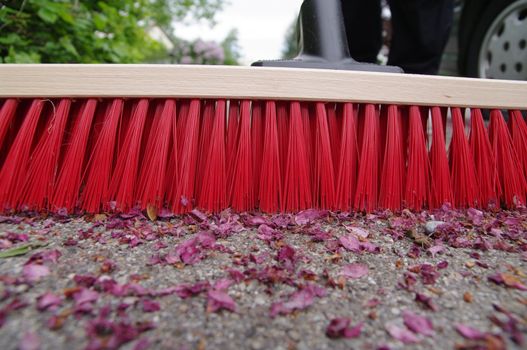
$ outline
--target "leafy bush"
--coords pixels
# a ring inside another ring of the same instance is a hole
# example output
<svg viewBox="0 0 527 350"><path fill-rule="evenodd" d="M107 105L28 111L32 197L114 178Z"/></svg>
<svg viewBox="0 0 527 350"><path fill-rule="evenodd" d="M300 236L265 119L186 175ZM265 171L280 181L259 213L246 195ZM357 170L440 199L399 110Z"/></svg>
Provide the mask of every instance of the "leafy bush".
<svg viewBox="0 0 527 350"><path fill-rule="evenodd" d="M16 1L3 1L0 7L0 63L54 63L58 62L69 63L131 63L155 60L167 55L167 51L163 44L153 39L149 34L149 30L155 26L167 33L173 33L173 22L191 19L202 19L213 20L215 13L222 8L223 0L110 0L106 1L80 0L20 0Z"/></svg>

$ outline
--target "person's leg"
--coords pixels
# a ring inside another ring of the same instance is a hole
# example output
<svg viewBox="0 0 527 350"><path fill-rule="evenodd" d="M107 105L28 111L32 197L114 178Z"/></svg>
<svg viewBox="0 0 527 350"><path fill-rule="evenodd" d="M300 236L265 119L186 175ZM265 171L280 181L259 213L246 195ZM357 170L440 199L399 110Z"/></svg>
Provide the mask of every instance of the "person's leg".
<svg viewBox="0 0 527 350"><path fill-rule="evenodd" d="M366 62L375 63L382 44L382 28L380 0L342 0L342 5L349 47L351 56L356 60L360 62Z"/></svg>
<svg viewBox="0 0 527 350"><path fill-rule="evenodd" d="M427 74L437 74L440 64L443 51L448 40L453 20L453 0L388 0L392 15L392 37L388 64L401 67L406 73Z"/></svg>

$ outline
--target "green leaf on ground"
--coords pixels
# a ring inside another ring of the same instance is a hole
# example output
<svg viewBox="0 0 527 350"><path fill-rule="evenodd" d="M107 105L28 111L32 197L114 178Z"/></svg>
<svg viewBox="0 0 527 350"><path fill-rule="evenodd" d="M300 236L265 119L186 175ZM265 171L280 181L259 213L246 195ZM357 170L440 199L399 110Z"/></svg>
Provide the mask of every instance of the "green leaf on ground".
<svg viewBox="0 0 527 350"><path fill-rule="evenodd" d="M39 242L34 242L32 243L26 244L13 248L0 252L0 258L7 258L19 256L24 255L33 250L46 246L50 243L46 242L41 243Z"/></svg>

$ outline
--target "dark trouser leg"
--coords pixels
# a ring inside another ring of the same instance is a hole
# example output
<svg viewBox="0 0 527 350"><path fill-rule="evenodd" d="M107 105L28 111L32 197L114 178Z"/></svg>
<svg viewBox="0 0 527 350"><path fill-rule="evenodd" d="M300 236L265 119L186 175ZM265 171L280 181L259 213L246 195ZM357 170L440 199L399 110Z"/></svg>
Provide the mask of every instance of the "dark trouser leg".
<svg viewBox="0 0 527 350"><path fill-rule="evenodd" d="M392 21L393 33L388 64L402 67L406 73L427 74L437 74L444 48L448 40L453 19L453 0L388 0L392 14Z"/></svg>
<svg viewBox="0 0 527 350"><path fill-rule="evenodd" d="M380 0L342 0L342 6L344 15L349 46L351 56L356 60L360 62L366 62L375 63L380 49L382 45L382 25Z"/></svg>

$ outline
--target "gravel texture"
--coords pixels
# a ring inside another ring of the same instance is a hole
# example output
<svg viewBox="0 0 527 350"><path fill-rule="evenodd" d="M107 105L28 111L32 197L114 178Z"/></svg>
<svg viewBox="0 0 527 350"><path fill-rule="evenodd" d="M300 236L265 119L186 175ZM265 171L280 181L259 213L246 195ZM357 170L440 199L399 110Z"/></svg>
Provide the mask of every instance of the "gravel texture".
<svg viewBox="0 0 527 350"><path fill-rule="evenodd" d="M445 208L435 213L410 214L340 215L318 211L308 211L298 215L262 216L255 214L206 216L198 212L179 218L166 216L153 222L140 213L123 216L44 217L34 216L0 217L0 253L13 252L13 248L22 247L19 256L0 258L0 349L95 349L112 348L133 349L420 349L478 348L487 349L523 348L527 327L527 218L525 211L484 213L474 210L456 211ZM359 325L359 334L331 333L328 327L334 318L349 319L349 328ZM409 313L425 317L431 326L412 329L405 317ZM204 281L202 288L189 293L186 287ZM40 297L47 293L53 294L47 306ZM416 301L416 295L430 298L429 303ZM463 337L461 327L470 327ZM426 224L438 220L444 224Z"/></svg>

